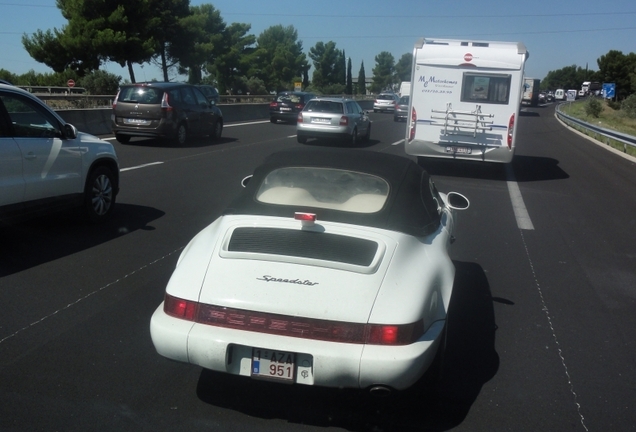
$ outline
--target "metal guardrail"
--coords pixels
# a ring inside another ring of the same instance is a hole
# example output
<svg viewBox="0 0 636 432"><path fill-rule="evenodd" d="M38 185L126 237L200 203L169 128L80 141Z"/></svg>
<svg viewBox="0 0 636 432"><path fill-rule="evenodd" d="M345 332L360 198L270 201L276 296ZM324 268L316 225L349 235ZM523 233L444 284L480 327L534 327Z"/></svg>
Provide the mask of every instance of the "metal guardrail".
<svg viewBox="0 0 636 432"><path fill-rule="evenodd" d="M623 152L627 153L627 145L631 146L636 148L636 137L593 125L568 115L561 111L560 107L564 106L564 103L559 103L556 108L556 114L561 120L567 123L573 123L580 127L605 137L623 143Z"/></svg>

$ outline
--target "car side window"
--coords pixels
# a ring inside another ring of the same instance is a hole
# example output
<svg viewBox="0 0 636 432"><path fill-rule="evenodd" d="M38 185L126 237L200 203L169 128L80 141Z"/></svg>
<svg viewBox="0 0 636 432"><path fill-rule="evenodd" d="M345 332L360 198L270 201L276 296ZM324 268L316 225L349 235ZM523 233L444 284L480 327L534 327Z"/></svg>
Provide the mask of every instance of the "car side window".
<svg viewBox="0 0 636 432"><path fill-rule="evenodd" d="M196 98L196 104L200 106L208 106L208 100L203 93L199 90L194 88L190 90L192 90Z"/></svg>
<svg viewBox="0 0 636 432"><path fill-rule="evenodd" d="M196 100L191 88L189 87L181 87L180 90L182 98L183 103L187 105L197 105Z"/></svg>
<svg viewBox="0 0 636 432"><path fill-rule="evenodd" d="M13 125L13 137L25 137L48 138L61 137L63 136L56 119L35 103L19 95L6 94L0 97Z"/></svg>

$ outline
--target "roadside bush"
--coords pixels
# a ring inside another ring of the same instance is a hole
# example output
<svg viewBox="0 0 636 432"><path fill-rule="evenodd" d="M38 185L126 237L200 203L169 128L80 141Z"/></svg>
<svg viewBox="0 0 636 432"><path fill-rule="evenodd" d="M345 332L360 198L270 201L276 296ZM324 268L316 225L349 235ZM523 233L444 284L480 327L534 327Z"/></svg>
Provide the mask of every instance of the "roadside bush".
<svg viewBox="0 0 636 432"><path fill-rule="evenodd" d="M636 119L636 94L632 94L624 100L622 101L621 105L621 109L628 118L632 119Z"/></svg>
<svg viewBox="0 0 636 432"><path fill-rule="evenodd" d="M612 109L617 111L621 109L621 102L615 101L611 99L610 99L608 100L607 101L607 105Z"/></svg>
<svg viewBox="0 0 636 432"><path fill-rule="evenodd" d="M85 88L87 93L93 95L116 95L122 77L102 70L96 70L79 79L77 84L81 87Z"/></svg>
<svg viewBox="0 0 636 432"><path fill-rule="evenodd" d="M589 97L585 105L585 111L588 116L591 116L597 118L599 117L601 112L602 112L602 106L600 102L597 98L593 97Z"/></svg>

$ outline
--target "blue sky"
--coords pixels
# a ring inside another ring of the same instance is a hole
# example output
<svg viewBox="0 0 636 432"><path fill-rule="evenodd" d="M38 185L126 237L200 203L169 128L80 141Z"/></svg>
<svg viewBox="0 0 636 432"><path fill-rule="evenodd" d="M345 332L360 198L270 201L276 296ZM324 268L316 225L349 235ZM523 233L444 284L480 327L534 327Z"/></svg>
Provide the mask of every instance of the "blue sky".
<svg viewBox="0 0 636 432"><path fill-rule="evenodd" d="M251 33L257 36L268 27L279 24L294 26L306 52L319 41L332 41L351 58L353 75L357 76L362 61L364 61L366 76L370 76L375 65L375 56L384 50L390 52L397 61L404 53L412 52L415 41L420 37L515 41L522 41L531 53L526 66L526 76L542 78L549 72L572 64L597 71L597 59L611 50L618 50L626 54L636 51L636 2L624 0L607 0L603 2L584 0L535 0L522 2L497 0L449 0L432 2L419 0L324 0L316 1L288 0L219 0L215 1L191 0L192 5L210 3L218 9L226 23L238 22L251 24ZM20 36L33 34L36 30L61 29L66 23L53 0L0 0L0 67L18 75L33 70L37 72L52 72L48 67L33 60L23 48ZM161 74L154 65L135 66L136 81L160 79ZM128 71L111 62L101 68L129 79ZM170 79L183 79L175 76Z"/></svg>

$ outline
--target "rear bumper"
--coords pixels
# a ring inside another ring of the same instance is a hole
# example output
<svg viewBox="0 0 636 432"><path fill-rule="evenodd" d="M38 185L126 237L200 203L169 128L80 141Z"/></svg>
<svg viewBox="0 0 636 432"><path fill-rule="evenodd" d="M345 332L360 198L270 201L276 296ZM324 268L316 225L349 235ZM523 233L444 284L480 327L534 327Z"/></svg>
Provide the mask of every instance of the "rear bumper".
<svg viewBox="0 0 636 432"><path fill-rule="evenodd" d="M210 370L236 375L251 376L252 347L296 353L296 364L295 383L337 388L352 388L365 389L378 384L398 390L409 388L421 377L433 361L444 325L441 321L431 326L425 335L416 342L405 346L377 346L329 342L265 334L197 324L165 315L162 303L151 317L150 330L153 343L159 355L175 360L194 364Z"/></svg>

